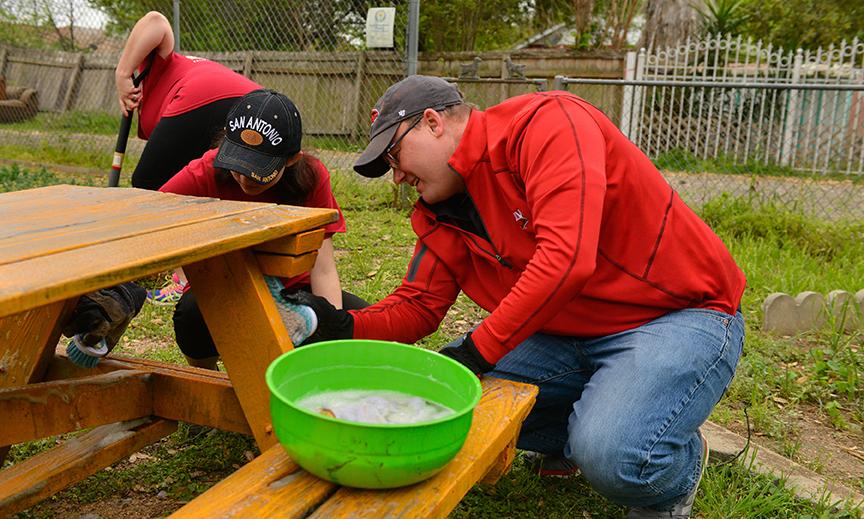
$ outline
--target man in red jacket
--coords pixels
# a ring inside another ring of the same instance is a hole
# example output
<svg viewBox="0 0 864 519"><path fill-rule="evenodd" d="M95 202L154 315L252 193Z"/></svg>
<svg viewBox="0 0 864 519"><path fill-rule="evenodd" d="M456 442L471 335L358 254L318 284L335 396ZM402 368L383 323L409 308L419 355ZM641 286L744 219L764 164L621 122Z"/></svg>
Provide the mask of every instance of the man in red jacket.
<svg viewBox="0 0 864 519"><path fill-rule="evenodd" d="M630 517L689 517L708 448L698 431L730 382L743 347L744 325L739 306L746 279L719 238L686 206L645 155L596 108L566 91L517 96L484 111L472 109L454 86L436 77L412 76L388 88L372 112L371 140L354 169L366 177L379 177L392 168L394 182L411 184L420 195L410 220L418 239L406 276L394 293L364 310L338 311L307 295L297 302L314 307L321 324L314 340L348 337L386 339L410 343L434 332L461 290L490 314L472 330L440 351L478 373L536 384L540 396L520 435L518 447L544 454L547 467L575 464L599 492L630 509Z"/></svg>

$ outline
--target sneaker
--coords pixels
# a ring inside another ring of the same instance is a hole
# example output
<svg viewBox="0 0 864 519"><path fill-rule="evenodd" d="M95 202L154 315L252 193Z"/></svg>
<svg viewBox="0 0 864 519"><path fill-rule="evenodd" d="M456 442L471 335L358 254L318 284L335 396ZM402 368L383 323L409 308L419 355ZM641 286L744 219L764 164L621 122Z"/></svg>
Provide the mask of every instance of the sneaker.
<svg viewBox="0 0 864 519"><path fill-rule="evenodd" d="M147 291L147 298L152 304L157 305L164 306L176 304L180 299L183 294L189 290L189 283L183 283L175 273L169 277L165 285L158 289Z"/></svg>
<svg viewBox="0 0 864 519"><path fill-rule="evenodd" d="M312 308L308 306L289 303L281 297L281 292L285 287L278 278L270 276L264 276L268 288L276 303L277 309L294 346L299 346L317 330L318 323L317 316Z"/></svg>
<svg viewBox="0 0 864 519"><path fill-rule="evenodd" d="M535 452L528 451L523 454L523 458L528 462L532 472L544 477L549 477L568 478L578 476L581 472L578 466L573 462L562 456L550 456Z"/></svg>
<svg viewBox="0 0 864 519"><path fill-rule="evenodd" d="M702 441L702 460L700 474L695 486L685 498L668 511L660 511L643 508L631 508L626 517L629 519L652 519L657 518L688 519L690 518L695 499L696 493L708 462L709 454L709 449L707 440L700 429L699 434Z"/></svg>

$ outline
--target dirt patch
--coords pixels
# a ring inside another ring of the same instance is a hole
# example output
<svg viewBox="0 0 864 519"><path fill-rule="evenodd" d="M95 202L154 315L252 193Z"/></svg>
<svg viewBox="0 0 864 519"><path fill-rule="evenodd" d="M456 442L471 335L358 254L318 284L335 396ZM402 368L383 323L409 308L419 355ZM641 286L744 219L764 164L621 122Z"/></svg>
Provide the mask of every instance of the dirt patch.
<svg viewBox="0 0 864 519"><path fill-rule="evenodd" d="M85 504L56 503L46 507L41 511L50 513L52 517L75 519L147 519L168 516L186 503L174 500L167 497L145 494L135 494L125 497L111 497L101 501Z"/></svg>
<svg viewBox="0 0 864 519"><path fill-rule="evenodd" d="M860 431L851 430L841 431L829 425L827 419L823 419L817 407L812 405L801 405L800 416L790 419L788 430L794 431L800 446L790 459L813 470L828 479L842 484L859 492L864 490L864 434ZM779 453L783 453L784 445L779 441L755 432L751 434L751 441ZM745 423L735 421L724 426L743 437L747 436Z"/></svg>

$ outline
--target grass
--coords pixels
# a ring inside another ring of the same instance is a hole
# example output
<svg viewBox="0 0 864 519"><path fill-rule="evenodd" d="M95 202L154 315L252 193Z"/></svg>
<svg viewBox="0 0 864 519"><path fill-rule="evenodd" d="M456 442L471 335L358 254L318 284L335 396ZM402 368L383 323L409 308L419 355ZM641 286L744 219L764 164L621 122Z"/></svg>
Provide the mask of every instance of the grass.
<svg viewBox="0 0 864 519"><path fill-rule="evenodd" d="M743 306L749 334L735 380L710 419L740 430L743 426L743 409L747 407L754 435L776 443L778 451L820 472L830 471L830 460L801 458L806 442L797 426L802 415L817 418L830 430L862 445L864 420L864 350L860 333L843 333L838 322L795 337L776 337L760 331L761 301L773 291L794 294L807 289L823 293L840 288L854 292L864 287L864 225L860 222L826 224L768 205L754 205L749 200L720 197L702 208L702 215L728 245L749 278ZM107 495L136 496L155 501L158 493L177 507L258 453L253 441L241 435L218 432L191 438L187 427L182 426L178 432L142 451L147 457L133 461L123 461L17 516L21 518L62 517L61 503L72 503L81 510L107 499ZM415 243L406 210L394 209L395 186L386 182L365 180L344 171L333 171L333 183L350 231L334 239L343 287L373 302L385 296L401 281ZM623 517L624 510L595 493L582 478L566 480L538 479L518 457L512 471L494 487L474 487L451 516L458 518L487 518ZM816 517L862 518L862 510L851 503L837 503L828 498L800 501L784 482L754 474L747 455L732 464L709 466L695 505L702 517ZM174 344L170 308L146 305L121 342L118 354L182 363L182 357ZM436 333L420 342L420 346L435 349L482 318L484 312L462 295ZM31 171L0 166L0 190L12 190L68 181L66 176L45 170ZM12 447L10 461L18 461L54 445L54 438ZM864 492L864 477L844 483ZM162 280L152 276L141 283L156 287Z"/></svg>
<svg viewBox="0 0 864 519"><path fill-rule="evenodd" d="M75 133L103 135L116 135L119 127L120 115L118 106L117 113L111 113L91 111L49 112L39 112L35 117L21 122L0 124L0 130L33 131L59 133Z"/></svg>
<svg viewBox="0 0 864 519"><path fill-rule="evenodd" d="M813 178L813 174L776 163L752 158L741 161L732 156L722 154L716 157L706 158L699 157L688 151L680 149L673 149L659 154L653 161L660 171L669 171L680 172L738 174L763 176L799 177L809 179ZM846 174L841 172L845 165L839 165L833 170L823 173L819 172L819 178L837 180L844 180L859 183L864 182L864 176L857 174Z"/></svg>

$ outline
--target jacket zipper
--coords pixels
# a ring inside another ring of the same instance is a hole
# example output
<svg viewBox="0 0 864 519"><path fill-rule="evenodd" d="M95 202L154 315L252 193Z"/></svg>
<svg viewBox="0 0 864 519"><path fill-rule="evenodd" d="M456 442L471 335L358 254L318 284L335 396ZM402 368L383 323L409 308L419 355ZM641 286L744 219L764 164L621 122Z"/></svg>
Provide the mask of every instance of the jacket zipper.
<svg viewBox="0 0 864 519"><path fill-rule="evenodd" d="M449 227L467 236L475 246L481 252L494 258L499 264L508 269L512 269L512 265L502 256L499 253L492 242L487 240L481 240L488 242L492 250L488 250L481 242L480 237L456 225L439 221L433 217L436 225ZM489 235L485 228L485 223L484 226L484 231ZM432 231L434 233L434 227Z"/></svg>

